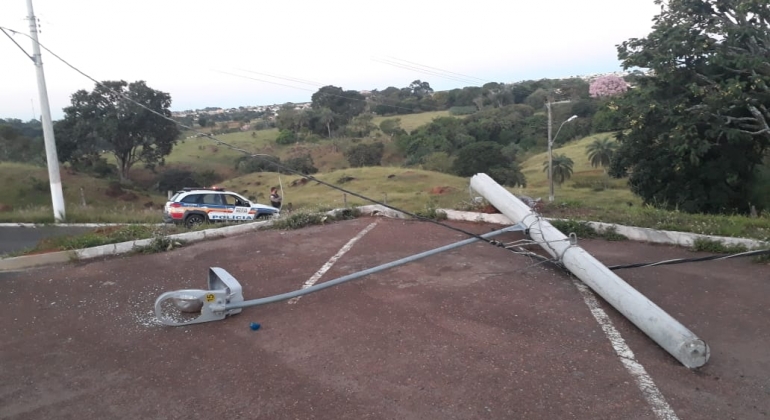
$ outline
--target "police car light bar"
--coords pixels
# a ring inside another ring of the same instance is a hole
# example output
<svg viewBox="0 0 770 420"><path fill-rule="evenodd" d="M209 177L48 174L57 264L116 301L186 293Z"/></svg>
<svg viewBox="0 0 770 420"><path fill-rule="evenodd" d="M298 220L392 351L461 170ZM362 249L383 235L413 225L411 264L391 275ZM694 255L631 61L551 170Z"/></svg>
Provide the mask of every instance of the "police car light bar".
<svg viewBox="0 0 770 420"><path fill-rule="evenodd" d="M181 190L186 192L199 190L218 191L225 191L225 189L221 187L209 187L211 188L203 187L185 187Z"/></svg>

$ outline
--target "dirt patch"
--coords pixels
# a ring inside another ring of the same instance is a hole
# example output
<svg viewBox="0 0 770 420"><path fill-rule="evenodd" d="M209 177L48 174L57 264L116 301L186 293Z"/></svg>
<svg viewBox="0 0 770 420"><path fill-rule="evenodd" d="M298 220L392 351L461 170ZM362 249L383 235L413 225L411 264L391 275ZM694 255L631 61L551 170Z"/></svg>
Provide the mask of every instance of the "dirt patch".
<svg viewBox="0 0 770 420"><path fill-rule="evenodd" d="M0 204L0 212L9 212L13 210L13 206L1 203Z"/></svg>
<svg viewBox="0 0 770 420"><path fill-rule="evenodd" d="M482 213L491 214L497 214L501 213L498 209L490 204L489 204L478 210L478 211Z"/></svg>
<svg viewBox="0 0 770 420"><path fill-rule="evenodd" d="M437 187L430 188L429 193L433 195L441 195L453 192L455 191L455 188L447 186L437 186Z"/></svg>
<svg viewBox="0 0 770 420"><path fill-rule="evenodd" d="M306 185L308 183L308 179L304 178L299 178L299 179L292 181L290 185L291 187L302 186Z"/></svg>

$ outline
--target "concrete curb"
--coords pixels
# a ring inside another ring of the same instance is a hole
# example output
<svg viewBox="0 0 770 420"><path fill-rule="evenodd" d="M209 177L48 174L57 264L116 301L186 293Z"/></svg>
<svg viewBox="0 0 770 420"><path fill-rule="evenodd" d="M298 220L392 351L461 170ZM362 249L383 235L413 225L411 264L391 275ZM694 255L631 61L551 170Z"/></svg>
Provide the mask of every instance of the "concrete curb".
<svg viewBox="0 0 770 420"><path fill-rule="evenodd" d="M150 238L81 249L15 257L0 259L0 271L14 271L48 264L63 263L76 260L84 260L121 254L131 252L134 248L148 246L154 240ZM169 239L191 243L204 240L224 237L232 235L254 231L274 223L269 220L219 228L208 229L200 231L188 232L168 236Z"/></svg>
<svg viewBox="0 0 770 420"><path fill-rule="evenodd" d="M625 236L630 240L660 244L668 244L687 247L692 247L696 239L702 239L716 241L726 245L742 245L749 249L768 247L770 243L752 239L706 235L686 232L669 231L607 223L587 221L588 225L600 232L614 228L617 233ZM489 214L441 209L450 220L459 220L506 225L511 225L512 221L502 214ZM565 220L559 219L546 218L546 220Z"/></svg>
<svg viewBox="0 0 770 420"><path fill-rule="evenodd" d="M90 248L0 259L0 271L14 271L38 266L117 255L130 252L135 248L149 245L153 239L140 240L104 245ZM714 236L683 232L667 231L597 222L587 222L590 226L599 231L614 228L616 232L632 240L646 242L691 247L696 239L706 239L720 242L726 245L743 245L750 249L769 246L770 243L751 239ZM272 224L272 220L244 224L171 235L168 238L190 243L254 231ZM446 213L449 220L480 222L503 225L513 225L512 221L502 214L491 214L441 209L437 209ZM380 205L368 205L356 208L363 215L406 219L410 218L406 214L392 210ZM73 224L60 226L79 226L86 227L119 226L124 224ZM30 227L38 227L34 224L0 224L0 226L6 225ZM334 216L347 209L335 209L326 213Z"/></svg>

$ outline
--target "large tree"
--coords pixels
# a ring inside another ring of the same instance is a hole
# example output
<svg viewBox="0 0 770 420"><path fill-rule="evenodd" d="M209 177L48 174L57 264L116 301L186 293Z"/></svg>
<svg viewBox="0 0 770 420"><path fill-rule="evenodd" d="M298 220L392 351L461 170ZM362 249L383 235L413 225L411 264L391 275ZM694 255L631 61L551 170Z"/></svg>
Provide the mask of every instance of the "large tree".
<svg viewBox="0 0 770 420"><path fill-rule="evenodd" d="M153 113L150 110L170 118L171 96L167 93L152 89L143 81L129 83L122 81L106 81L96 85L93 91L79 90L71 96L71 106L64 109L65 117L56 124L57 146L60 152L59 156L62 161L74 161L86 155L98 155L103 149L111 152L116 158L120 180L128 180L130 169L136 164L142 162L149 168L164 163L165 156L169 155L180 133L176 123ZM146 109L136 104L142 104Z"/></svg>
<svg viewBox="0 0 770 420"><path fill-rule="evenodd" d="M638 85L617 102L618 110L625 118L630 129L617 135L621 145L612 164L612 174L616 176L630 174L629 185L645 202L695 212L748 211L757 167L770 144L770 110L770 9L766 0L671 0L665 3L658 0L663 9L655 18L652 32L645 38L628 40L617 47L625 69L642 68L651 70L650 75L638 78Z"/></svg>
<svg viewBox="0 0 770 420"><path fill-rule="evenodd" d="M366 98L356 90L349 90L345 91L339 87L329 85L321 88L311 96L312 105L313 109L328 108L336 115L335 121L340 125L345 125L354 117L362 113L366 108Z"/></svg>

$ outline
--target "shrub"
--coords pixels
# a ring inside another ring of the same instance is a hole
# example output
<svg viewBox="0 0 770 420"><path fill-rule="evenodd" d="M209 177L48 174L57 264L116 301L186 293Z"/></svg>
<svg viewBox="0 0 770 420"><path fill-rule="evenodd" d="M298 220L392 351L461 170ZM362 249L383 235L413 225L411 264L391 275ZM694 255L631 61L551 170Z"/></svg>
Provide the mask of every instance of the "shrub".
<svg viewBox="0 0 770 420"><path fill-rule="evenodd" d="M469 115L474 113L478 111L477 110L476 106L454 106L456 107L451 107L449 110L450 115Z"/></svg>

